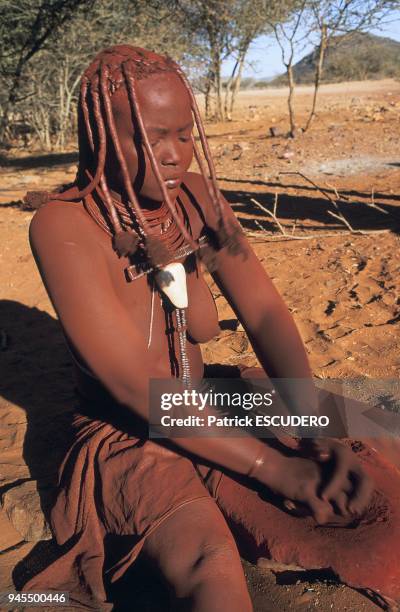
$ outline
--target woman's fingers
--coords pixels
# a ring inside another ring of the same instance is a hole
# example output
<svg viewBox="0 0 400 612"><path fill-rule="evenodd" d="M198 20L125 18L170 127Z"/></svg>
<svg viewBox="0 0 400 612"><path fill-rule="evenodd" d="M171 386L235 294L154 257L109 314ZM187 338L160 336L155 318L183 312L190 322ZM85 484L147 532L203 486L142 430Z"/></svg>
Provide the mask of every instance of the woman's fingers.
<svg viewBox="0 0 400 612"><path fill-rule="evenodd" d="M335 464L336 462L334 473L329 483L323 488L321 495L322 499L326 500L333 499L342 491L345 486L348 479L348 475L349 467L348 462L346 458L343 454L339 453L335 453Z"/></svg>
<svg viewBox="0 0 400 612"><path fill-rule="evenodd" d="M322 524L327 522L333 515L333 510L330 504L321 500L317 496L313 495L305 502L298 504L289 499L285 499L283 503L284 507L290 512L298 512L305 508L304 503L308 505L311 512L315 520L318 524Z"/></svg>
<svg viewBox="0 0 400 612"><path fill-rule="evenodd" d="M332 450L329 446L326 440L319 440L314 442L314 452L318 461L325 462L329 460L332 456Z"/></svg>
<svg viewBox="0 0 400 612"><path fill-rule="evenodd" d="M348 495L343 491L336 496L336 497L334 501L340 513L343 517L345 517L349 516L348 501Z"/></svg>
<svg viewBox="0 0 400 612"><path fill-rule="evenodd" d="M322 500L315 495L309 497L307 501L314 518L317 523L322 525L327 522L329 518L332 518L333 512L332 506L326 501Z"/></svg>
<svg viewBox="0 0 400 612"><path fill-rule="evenodd" d="M341 515L345 517L348 517L350 513L349 507L349 503L350 495L353 490L353 484L347 476L342 485L341 489L334 497L330 497L329 501L334 504Z"/></svg>
<svg viewBox="0 0 400 612"><path fill-rule="evenodd" d="M321 496L323 500L335 502L341 513L345 516L349 513L360 514L365 508L370 500L373 489L373 483L360 466L350 463L345 453L338 453L336 457L336 463L334 475L322 492Z"/></svg>

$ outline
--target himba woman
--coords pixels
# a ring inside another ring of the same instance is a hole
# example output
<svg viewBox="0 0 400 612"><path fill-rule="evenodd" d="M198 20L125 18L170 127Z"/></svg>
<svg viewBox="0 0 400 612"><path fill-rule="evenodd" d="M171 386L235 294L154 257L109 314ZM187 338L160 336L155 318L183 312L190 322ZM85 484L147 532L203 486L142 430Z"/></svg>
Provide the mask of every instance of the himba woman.
<svg viewBox="0 0 400 612"><path fill-rule="evenodd" d="M83 589L98 609L109 609L105 585L120 578L139 553L160 573L170 588L174 610L246 612L252 609L237 545L218 506L218 485L228 472L258 483L286 500L305 505L318 523L327 521L335 509L344 515L361 512L370 498L371 485L354 455L338 442L328 442L314 456L287 455L252 436L232 437L176 437L167 445L147 438L149 379L181 378L185 384L204 375L199 344L219 334L218 319L212 297L202 275L201 258L210 267L213 277L245 329L264 371L275 378L309 379L309 397L286 396L290 410L315 408L310 368L300 336L288 310L244 236L232 210L217 188L214 169L194 95L181 69L168 58L131 46L114 46L100 53L83 74L79 104L79 168L75 184L62 193L46 195L30 226L30 243L45 285L57 313L76 364L80 407L74 419L75 439L59 471L59 494L51 515L51 527L63 554L23 589L61 588L73 593ZM162 275L186 281L188 301L167 297ZM120 556L103 548L106 534L121 538L126 549ZM328 482L322 484L320 464L334 455L336 468ZM195 155L200 173L188 172ZM197 127L201 147L194 141L193 128ZM88 604L76 596L75 606Z"/></svg>

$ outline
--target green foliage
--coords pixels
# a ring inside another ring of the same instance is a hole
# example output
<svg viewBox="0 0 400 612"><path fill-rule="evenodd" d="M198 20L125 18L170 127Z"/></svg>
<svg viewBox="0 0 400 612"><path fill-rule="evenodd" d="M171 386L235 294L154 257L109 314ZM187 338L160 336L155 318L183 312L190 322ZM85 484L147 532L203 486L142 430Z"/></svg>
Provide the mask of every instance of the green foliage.
<svg viewBox="0 0 400 612"><path fill-rule="evenodd" d="M390 39L359 32L342 36L334 37L328 46L322 78L322 82L333 82L385 78L389 77L400 78L400 43ZM308 55L295 65L293 69L297 84L310 84L314 82L315 67L318 56L318 49ZM280 76L270 84L279 85L286 84L286 76Z"/></svg>
<svg viewBox="0 0 400 612"><path fill-rule="evenodd" d="M69 2L71 10L63 21L53 15L53 9L56 5L60 8L61 0L33 0L28 8L28 2L16 3L0 0L0 6L6 9L7 18L13 23L13 29L6 34L7 27L4 19L0 18L0 30L3 34L0 50L0 104L6 129L5 136L10 141L22 128L25 139L35 140L42 149L62 148L76 130L76 107L79 90L80 76L93 57L102 49L113 44L123 43L146 47L162 53L168 53L192 73L201 72L201 47L197 43L196 36L187 32L179 14L175 15L163 7L137 0L95 0L91 2L74 0L64 0L64 5ZM41 17L40 28L32 33L34 26L39 23L37 15L46 10L50 12L45 19ZM73 11L70 5L73 1L77 5Z"/></svg>
<svg viewBox="0 0 400 612"><path fill-rule="evenodd" d="M353 35L348 42L334 46L328 51L325 69L325 80L335 81L346 80L357 80L372 79L388 77L400 77L400 44L383 38L373 37L369 35L359 35L356 37ZM351 53L349 52L351 44Z"/></svg>

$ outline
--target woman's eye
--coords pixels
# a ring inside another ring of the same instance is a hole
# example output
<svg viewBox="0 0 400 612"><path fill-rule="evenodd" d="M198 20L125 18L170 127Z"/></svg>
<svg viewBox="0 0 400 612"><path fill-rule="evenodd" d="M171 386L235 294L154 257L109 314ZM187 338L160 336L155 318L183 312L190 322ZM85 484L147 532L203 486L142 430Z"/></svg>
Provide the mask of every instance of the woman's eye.
<svg viewBox="0 0 400 612"><path fill-rule="evenodd" d="M186 142L185 143L190 141L190 137L185 137L183 136L178 139L182 142Z"/></svg>

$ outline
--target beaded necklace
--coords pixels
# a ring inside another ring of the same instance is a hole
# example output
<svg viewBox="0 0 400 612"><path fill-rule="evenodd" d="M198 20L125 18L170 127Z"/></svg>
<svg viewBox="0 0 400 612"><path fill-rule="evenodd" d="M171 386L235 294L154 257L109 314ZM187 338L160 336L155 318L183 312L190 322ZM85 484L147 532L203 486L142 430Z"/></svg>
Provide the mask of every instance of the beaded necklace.
<svg viewBox="0 0 400 612"><path fill-rule="evenodd" d="M179 230L172 216L166 203L164 201L159 208L152 210L142 209L142 212L151 230L160 227L161 239L172 253L183 245L184 239ZM105 199L99 186L96 190L100 203L91 196L84 198L84 205L87 211L104 231L111 237L113 236L111 225L107 218L106 209L103 203ZM139 233L143 241L143 235L130 209L119 200L115 198L111 198L118 213L122 226L126 229L133 229Z"/></svg>

